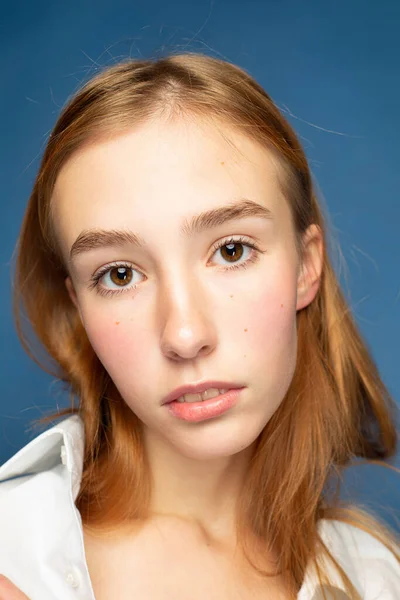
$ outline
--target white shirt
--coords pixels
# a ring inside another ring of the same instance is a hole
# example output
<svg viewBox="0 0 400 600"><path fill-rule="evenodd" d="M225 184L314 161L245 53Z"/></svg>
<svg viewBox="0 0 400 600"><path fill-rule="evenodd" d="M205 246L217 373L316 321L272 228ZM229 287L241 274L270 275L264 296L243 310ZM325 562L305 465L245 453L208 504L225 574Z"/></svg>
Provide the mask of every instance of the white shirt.
<svg viewBox="0 0 400 600"><path fill-rule="evenodd" d="M95 600L85 555L81 516L74 504L80 488L82 472L84 441L84 427L80 417L74 414L37 436L0 467L0 573L8 577L32 600ZM372 536L354 527L337 521L321 520L317 526L324 541L344 569L364 600L400 600L400 566L392 553ZM323 597L314 572L309 567L297 600L318 600ZM339 577L329 568L333 584L343 592L337 598L348 598Z"/></svg>

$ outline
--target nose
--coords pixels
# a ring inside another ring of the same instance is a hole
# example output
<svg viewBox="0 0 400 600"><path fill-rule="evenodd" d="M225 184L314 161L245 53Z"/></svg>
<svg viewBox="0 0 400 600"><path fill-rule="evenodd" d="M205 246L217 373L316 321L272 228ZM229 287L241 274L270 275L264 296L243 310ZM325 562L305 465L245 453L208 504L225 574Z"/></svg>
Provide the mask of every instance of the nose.
<svg viewBox="0 0 400 600"><path fill-rule="evenodd" d="M180 284L175 281L164 288L160 296L160 304L162 319L160 344L162 353L167 357L175 361L191 360L210 354L216 346L215 316L210 309L210 300L207 296L206 291L190 277L190 285L181 284L184 278L180 277Z"/></svg>

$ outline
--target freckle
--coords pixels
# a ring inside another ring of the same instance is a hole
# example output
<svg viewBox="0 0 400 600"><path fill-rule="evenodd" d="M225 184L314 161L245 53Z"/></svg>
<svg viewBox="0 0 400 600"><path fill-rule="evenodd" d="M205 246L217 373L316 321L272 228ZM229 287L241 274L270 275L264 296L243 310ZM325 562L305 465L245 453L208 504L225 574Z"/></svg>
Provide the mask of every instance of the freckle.
<svg viewBox="0 0 400 600"><path fill-rule="evenodd" d="M233 295L230 295L230 298L233 298Z"/></svg>
<svg viewBox="0 0 400 600"><path fill-rule="evenodd" d="M281 304L281 308L283 308L283 304Z"/></svg>
<svg viewBox="0 0 400 600"><path fill-rule="evenodd" d="M249 330L247 328L243 330L246 332Z"/></svg>
<svg viewBox="0 0 400 600"><path fill-rule="evenodd" d="M226 163L223 161L222 160L221 165L224 165Z"/></svg>
<svg viewBox="0 0 400 600"><path fill-rule="evenodd" d="M118 325L120 324L120 321L116 321L115 324Z"/></svg>

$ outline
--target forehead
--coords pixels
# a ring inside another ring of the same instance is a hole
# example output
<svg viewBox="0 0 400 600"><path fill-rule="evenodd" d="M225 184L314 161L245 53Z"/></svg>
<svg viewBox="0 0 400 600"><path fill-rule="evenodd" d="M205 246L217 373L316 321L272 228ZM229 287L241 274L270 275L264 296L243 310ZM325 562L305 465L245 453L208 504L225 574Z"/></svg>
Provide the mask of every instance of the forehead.
<svg viewBox="0 0 400 600"><path fill-rule="evenodd" d="M177 229L185 217L228 203L240 196L248 197L266 205L274 213L286 209L278 178L278 161L270 151L226 125L221 125L187 119L168 123L153 121L113 138L94 143L76 152L62 168L57 178L52 198L55 226L62 243L69 247L83 228L119 228L130 223L137 228L154 228L156 221L169 226L175 220Z"/></svg>

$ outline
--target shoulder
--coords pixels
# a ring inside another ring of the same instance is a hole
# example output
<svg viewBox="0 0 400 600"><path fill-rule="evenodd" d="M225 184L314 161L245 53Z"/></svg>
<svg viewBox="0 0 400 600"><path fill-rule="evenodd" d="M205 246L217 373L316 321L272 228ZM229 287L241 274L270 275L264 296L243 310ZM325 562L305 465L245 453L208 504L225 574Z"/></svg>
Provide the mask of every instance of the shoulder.
<svg viewBox="0 0 400 600"><path fill-rule="evenodd" d="M337 520L321 520L319 527L319 533L336 560L340 563L351 580L365 600L376 598L383 600L395 600L400 597L400 563L395 554L373 535L353 525ZM400 547L395 545L395 549L400 555Z"/></svg>
<svg viewBox="0 0 400 600"><path fill-rule="evenodd" d="M61 590L60 597L68 598L68 586L66 578L69 574L71 556L79 565L83 561L81 540L79 534L81 523L79 514L74 505L75 494L79 487L79 478L82 453L81 425L76 418L72 417L39 435L22 448L0 467L0 571L13 581L31 597L38 593L41 598L53 598L54 585ZM43 573L43 578L38 583L37 573Z"/></svg>
<svg viewBox="0 0 400 600"><path fill-rule="evenodd" d="M394 564L398 564L396 557L384 544L373 535L353 525L337 520L330 520L324 519L320 521L319 532L324 541L334 549L340 551L345 548L348 553L354 557L361 556L366 559L371 558L377 558L387 560ZM400 553L400 546L396 546L396 550Z"/></svg>

